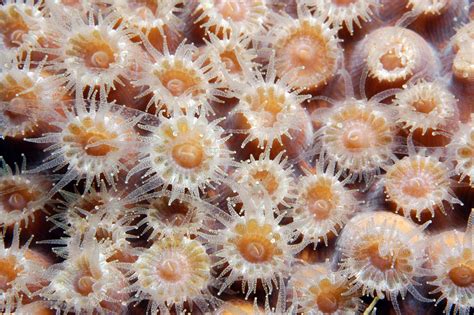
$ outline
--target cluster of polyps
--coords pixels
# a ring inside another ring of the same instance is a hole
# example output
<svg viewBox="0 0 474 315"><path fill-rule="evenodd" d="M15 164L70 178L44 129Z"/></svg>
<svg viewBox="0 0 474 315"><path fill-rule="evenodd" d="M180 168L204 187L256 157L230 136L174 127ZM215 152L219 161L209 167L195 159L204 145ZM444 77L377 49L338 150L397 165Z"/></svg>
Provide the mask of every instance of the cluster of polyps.
<svg viewBox="0 0 474 315"><path fill-rule="evenodd" d="M433 297L446 304L446 310L468 315L473 305L472 222L464 233L451 231L438 235L436 229L464 215L461 195L455 197L452 176L472 177L472 122L468 122L469 95L472 90L472 22L456 30L449 19L466 1L421 1L323 0L279 1L253 0L117 0L44 0L8 0L0 8L0 130L8 145L30 138L29 149L44 149L48 156L32 171L15 171L3 164L0 180L0 224L5 230L0 256L0 312L30 313L48 308L60 313L108 313L141 312L158 313L215 312L252 312L256 314L349 313L363 310L361 295L390 300L399 314L405 305L398 306L398 297L411 293L419 301L430 302L415 289L420 278L428 275ZM50 268L38 253L19 245L17 227L25 227L29 235L38 228L42 245L67 245L50 249L59 261ZM48 228L36 223L46 206L55 212L47 218L68 237L50 240ZM430 151L411 145L426 135L446 137L447 147ZM428 230L409 219L438 211L451 215L443 222L437 214ZM360 80L359 91L354 91L351 80ZM383 15L401 19L385 23ZM253 295L255 303L243 301ZM313 262L327 258L325 265ZM373 212L370 203L382 210ZM49 179L57 184L50 190ZM462 24L468 20L456 15ZM454 204L454 211L443 211Z"/></svg>

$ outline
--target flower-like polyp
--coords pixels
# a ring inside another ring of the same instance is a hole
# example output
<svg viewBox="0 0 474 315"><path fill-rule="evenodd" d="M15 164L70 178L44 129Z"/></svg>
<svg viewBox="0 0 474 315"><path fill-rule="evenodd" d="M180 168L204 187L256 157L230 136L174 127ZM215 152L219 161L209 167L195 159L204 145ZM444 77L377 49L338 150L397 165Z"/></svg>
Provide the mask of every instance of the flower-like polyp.
<svg viewBox="0 0 474 315"><path fill-rule="evenodd" d="M450 178L454 175L454 171L449 164L441 161L437 155L424 149L417 152L409 146L409 155L397 161L392 165L386 168L386 173L384 181L386 197L395 207L396 212L401 212L408 217L413 214L418 220L421 220L422 212L428 211L434 218L436 210L446 214L445 207L451 208L453 204L461 204L461 201L456 198L454 193L451 188L453 182Z"/></svg>
<svg viewBox="0 0 474 315"><path fill-rule="evenodd" d="M135 147L136 135L134 128L141 116L127 117L122 107L106 101L102 90L100 100L91 99L87 101L82 98L82 93L76 93L76 101L71 109L63 108L64 115L55 115L51 123L57 130L45 134L41 137L28 139L28 141L39 143L52 143L46 150L52 152L44 162L30 172L38 172L50 169L60 169L66 166L66 173L47 195L50 197L74 180L80 180L85 179L84 191L88 191L95 179L98 183L102 176L108 184L114 184L115 179L119 172L128 169L127 164L136 157Z"/></svg>
<svg viewBox="0 0 474 315"><path fill-rule="evenodd" d="M397 145L396 136L395 113L383 105L371 100L357 100L352 97L341 102L336 103L335 106L313 112L313 116L324 123L323 127L315 133L316 140L315 149L321 152L331 161L336 162L338 168L345 170L345 175L353 180L365 180L367 184L373 180L374 175L379 174L381 169L396 159L393 152Z"/></svg>
<svg viewBox="0 0 474 315"><path fill-rule="evenodd" d="M208 58L207 54L199 55L196 59L194 56L197 50L195 46L187 44L183 41L172 54L166 45L163 52L160 52L153 47L146 38L141 38L150 57L143 60L143 65L137 74L137 78L132 82L135 87L143 87L145 91L136 97L142 97L151 94L151 98L147 105L146 110L148 111L153 104L153 112L156 113L164 109L168 115L174 112L196 112L201 110L207 113L213 112L210 101L219 101L216 97L218 93L217 88L220 85L214 81L218 76L218 70L207 62Z"/></svg>
<svg viewBox="0 0 474 315"><path fill-rule="evenodd" d="M142 52L138 46L130 41L128 32L123 24L119 23L119 17L112 13L104 17L101 13L96 14L92 12L84 15L74 9L49 21L47 36L52 39L51 47L36 47L35 50L45 54L52 59L44 69L56 74L56 81L64 86L67 91L76 91L76 87L83 89L89 88L89 95L95 90L105 89L107 91L117 88L116 84L124 85L123 80L130 79L131 71L137 67L137 58ZM58 13L52 12L53 15Z"/></svg>
<svg viewBox="0 0 474 315"><path fill-rule="evenodd" d="M339 231L354 213L357 209L359 202L355 199L354 192L344 186L349 180L339 181L342 171L335 172L335 166L333 162L324 168L324 162L318 161L316 170L314 174L306 170L306 174L298 179L297 188L297 197L293 208L290 213L294 219L303 223L298 228L304 238L313 243L315 247L322 239L327 246L329 238L337 236Z"/></svg>
<svg viewBox="0 0 474 315"><path fill-rule="evenodd" d="M48 283L43 277L43 270L48 267L51 263L47 257L34 250L28 248L32 238L24 245L20 245L20 232L19 225L15 224L13 231L13 237L9 248L5 239L5 234L0 234L0 290L2 294L0 296L0 312L7 314L15 312L22 304L30 302L37 298L38 291Z"/></svg>
<svg viewBox="0 0 474 315"><path fill-rule="evenodd" d="M120 271L114 262L108 262L108 254L104 253L102 247L92 238L71 238L68 242L66 249L64 250L67 254L66 259L62 262L53 265L45 271L44 277L49 280L49 284L39 292L40 296L48 300L52 308L59 312L90 313L122 312L126 309L125 304L129 298L128 294L123 292L127 286L126 278Z"/></svg>
<svg viewBox="0 0 474 315"><path fill-rule="evenodd" d="M358 43L351 58L351 67L353 76L358 77L366 72L368 76L365 88L367 95L372 96L386 89L393 88L400 88L411 78L416 75L426 78L434 78L438 72L440 65L433 48L428 43L425 39L413 31L399 26L387 26L374 30ZM380 38L386 38L382 42Z"/></svg>
<svg viewBox="0 0 474 315"><path fill-rule="evenodd" d="M274 65L274 58L272 56L264 78L258 70L244 69L244 80L234 80L230 85L230 95L239 99L239 103L230 113L228 128L240 130L232 138L233 144L240 144L240 153L243 158L247 158L252 154L256 156L263 152L265 147L271 149L273 157L284 149L289 157L299 156L310 144L313 131L309 116L301 104L310 97L290 88L288 76L277 80Z"/></svg>
<svg viewBox="0 0 474 315"><path fill-rule="evenodd" d="M313 15L304 6L298 5L298 18L294 18L287 15L272 15L272 26L268 38L268 43L275 51L275 68L278 77L282 77L287 76L287 82L294 88L307 90L311 92L316 92L329 83L334 76L337 70L342 57L342 49L338 46L337 30L331 27L329 22L317 14Z"/></svg>
<svg viewBox="0 0 474 315"><path fill-rule="evenodd" d="M161 186L165 189L171 187L170 203L180 194L186 193L199 198L200 192L214 183L222 181L226 175L226 169L233 164L232 152L227 149L226 142L229 136L224 136L224 129L218 125L221 120L210 121L203 115L197 117L192 113L188 112L184 114L177 112L168 118L160 114L160 123L157 127L141 125L141 128L150 132L144 139L145 145L142 151L143 155L136 166L130 170L127 179L137 173L146 170L146 183L131 194L130 199Z"/></svg>
<svg viewBox="0 0 474 315"><path fill-rule="evenodd" d="M431 293L437 296L437 304L446 300L445 313L451 313L465 315L469 314L474 306L474 235L472 226L474 215L471 214L471 218L464 233L453 230L448 231L432 236L427 247L428 257L429 273L433 280L427 282L436 288Z"/></svg>
<svg viewBox="0 0 474 315"><path fill-rule="evenodd" d="M361 309L362 303L355 293L349 294L345 294L350 288L350 284L340 271L333 271L329 262L330 261L309 265L299 262L293 266L293 274L288 286L296 295L295 299L298 312L311 315L327 314L348 313L358 312Z"/></svg>
<svg viewBox="0 0 474 315"><path fill-rule="evenodd" d="M296 224L279 225L285 214L274 217L275 209L270 199L266 198L262 201L253 201L242 188L239 193L243 201L243 211L245 215L241 216L230 206L230 215L223 212L215 213L215 218L224 228L200 234L209 242L209 246L217 249L214 255L216 259L215 266L221 269L218 279L222 280L219 295L235 282L241 282L241 287L247 298L253 293L257 293L257 283L261 284L267 294L272 294L274 286L279 287L279 279L286 279L289 275L289 268L294 259L294 255L303 249L303 243L291 244L298 235L295 228Z"/></svg>
<svg viewBox="0 0 474 315"><path fill-rule="evenodd" d="M131 276L132 283L126 291L135 292L130 302L148 300L148 309L153 313L167 314L174 310L179 314L190 312L196 308L203 312L208 312L214 308L217 299L210 294L208 287L212 283L211 270L211 259L207 253L206 248L197 240L193 240L181 235L172 235L155 241L151 247L137 252L139 258L133 263L128 266Z"/></svg>
<svg viewBox="0 0 474 315"><path fill-rule="evenodd" d="M35 222L35 220L39 221L40 211L47 212L48 199L44 197L47 193L51 184L45 176L40 174L25 174L26 170L26 161L24 157L20 168L16 163L13 169L4 161L3 157L0 157L1 168L0 169L0 227L6 228L10 228L17 224L21 227L27 227L30 233L37 232L38 225L42 222Z"/></svg>
<svg viewBox="0 0 474 315"><path fill-rule="evenodd" d="M351 287L347 294L362 290L362 294L391 300L397 314L401 314L397 299L400 294L403 299L409 291L417 300L425 302L433 302L423 297L414 286L419 285L417 278L427 274L423 266L426 259L423 249L426 241L423 231L427 224L421 227L404 217L385 211L377 211L375 212L364 212L354 217L349 221L338 239L338 249L342 256L340 266L345 277L349 278Z"/></svg>

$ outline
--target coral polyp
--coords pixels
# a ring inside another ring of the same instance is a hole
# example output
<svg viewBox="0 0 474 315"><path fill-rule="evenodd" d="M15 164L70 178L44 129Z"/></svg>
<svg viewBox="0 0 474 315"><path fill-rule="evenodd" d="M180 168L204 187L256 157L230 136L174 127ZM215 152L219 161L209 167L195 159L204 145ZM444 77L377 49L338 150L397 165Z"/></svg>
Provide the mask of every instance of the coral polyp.
<svg viewBox="0 0 474 315"><path fill-rule="evenodd" d="M304 314L397 314L442 313L469 315L474 311L472 229L474 161L473 97L474 85L474 0L0 0L0 314L221 314L289 315ZM28 158L28 169L21 162Z"/></svg>
<svg viewBox="0 0 474 315"><path fill-rule="evenodd" d="M128 294L120 292L127 286L126 279L112 262L107 262L107 255L102 252L100 246L92 239L88 239L81 243L78 239L72 239L67 247L67 258L63 262L53 265L46 271L44 276L51 282L39 292L40 296L49 300L52 308L60 312L90 313L99 312L123 312L126 307L123 306L128 299Z"/></svg>
<svg viewBox="0 0 474 315"><path fill-rule="evenodd" d="M474 306L474 258L472 217L464 233L455 230L447 231L432 237L430 244L427 249L429 255L430 275L435 279L428 283L436 288L431 293L437 296L437 304L446 300L445 312L456 314L469 314Z"/></svg>
<svg viewBox="0 0 474 315"><path fill-rule="evenodd" d="M340 271L333 272L329 263L327 260L325 263L320 263L312 265L308 265L300 263L294 266L294 274L289 284L290 288L295 292L298 312L314 315L333 313L341 313L358 312L361 308L362 304L356 293L346 294L350 287L348 280L342 275Z"/></svg>
<svg viewBox="0 0 474 315"><path fill-rule="evenodd" d="M209 293L208 287L211 283L211 261L204 246L196 240L192 240L186 237L176 236L170 236L157 241L149 248L141 252L136 262L129 266L132 280L136 280L126 291L136 292L132 300L149 300L148 310L154 314L158 312L165 313L175 310L178 314L190 311L195 307L206 313L216 300Z"/></svg>
<svg viewBox="0 0 474 315"><path fill-rule="evenodd" d="M373 101L349 99L329 109L325 109L315 113L319 120L324 122L324 126L315 134L317 141L315 147L332 161L336 162L338 167L346 171L350 178L370 182L375 174L379 173L381 168L389 164L396 158L392 151L397 145L395 137L396 127L394 123L395 115L382 105Z"/></svg>
<svg viewBox="0 0 474 315"><path fill-rule="evenodd" d="M310 91L315 91L325 85L332 79L336 72L342 57L342 51L338 44L340 40L336 36L337 31L330 27L329 23L325 21L323 17L314 16L303 6L298 6L298 18L293 18L287 15L274 15L272 18L272 27L270 31L271 36L267 37L276 54L275 67L278 77L286 76L290 84L294 87L300 89L306 89Z"/></svg>
<svg viewBox="0 0 474 315"><path fill-rule="evenodd" d="M226 148L227 137L223 135L224 130L218 125L220 120L209 121L203 116L196 117L191 113L185 114L176 114L169 118L160 115L161 124L157 127L149 126L141 126L152 133L146 138L146 146L143 151L144 155L139 162L128 174L127 179L139 172L146 170L147 184L139 188L136 193L145 192L161 186L165 189L171 187L170 203L177 198L177 194L188 193L195 197L199 197L200 192L214 183L221 181L225 176L226 169L233 163L231 151Z"/></svg>
<svg viewBox="0 0 474 315"><path fill-rule="evenodd" d="M31 239L25 245L20 245L19 225L17 223L13 230L13 238L9 247L7 247L4 234L0 234L0 289L2 293L0 297L0 311L4 312L8 314L14 311L29 299L33 299L34 297L45 283L42 277L42 269L47 268L50 263L47 258L36 252L28 248Z"/></svg>
<svg viewBox="0 0 474 315"><path fill-rule="evenodd" d="M153 105L156 113L164 109L168 113L184 111L191 111L196 112L201 110L207 113L212 112L212 108L210 104L210 100L219 101L216 97L216 88L219 86L213 81L218 77L216 69L209 64L204 64L208 59L207 55L202 55L197 58L193 58L196 52L195 47L184 42L179 45L174 53L170 53L166 45L162 54L150 45L148 41L144 39L145 46L148 52L151 56L151 60L145 61L142 70L137 73L137 78L132 84L138 87L145 87L144 92L139 95L140 97L151 94L151 98L147 106L147 110Z"/></svg>
<svg viewBox="0 0 474 315"><path fill-rule="evenodd" d="M338 241L338 247L342 255L341 269L344 275L350 279L351 283L350 294L360 289L364 295L376 296L382 299L386 298L391 300L397 314L401 314L397 299L400 294L403 299L409 291L417 299L424 302L432 301L421 296L415 286L419 284L416 279L426 274L422 266L426 258L423 253L423 249L425 238L422 229L407 219L389 212L378 211L376 212L368 212L360 214L351 219L346 226Z"/></svg>
<svg viewBox="0 0 474 315"><path fill-rule="evenodd" d="M87 104L79 95L72 109L64 109L64 116L57 115L57 120L53 122L58 131L44 134L41 138L29 138L30 142L51 144L46 150L54 152L43 164L32 170L32 172L38 172L54 168L59 169L65 167L67 168L66 174L54 187L49 194L51 196L75 179L85 179L85 192L89 189L95 180L99 181L102 175L108 184L113 184L118 173L122 170L127 170L127 161L134 153L133 147L126 143L135 141L136 135L133 129L140 117L127 117L122 114L122 109L106 102L102 94L100 101L92 100Z"/></svg>
<svg viewBox="0 0 474 315"><path fill-rule="evenodd" d="M472 186L474 182L474 165L473 161L474 153L474 128L471 122L460 126L460 130L454 133L452 142L446 147L449 149L450 158L456 163L455 169L456 171L461 177L461 179L468 177Z"/></svg>
<svg viewBox="0 0 474 315"><path fill-rule="evenodd" d="M370 21L376 10L380 6L380 2L376 0L305 0L306 4L310 7L314 7L314 10L319 14L327 18L335 28L346 28L350 34L354 34L355 27L360 28L362 27L362 23Z"/></svg>
<svg viewBox="0 0 474 315"><path fill-rule="evenodd" d="M180 235L190 237L195 237L204 226L204 222L207 218L206 216L209 210L204 202L194 199L186 195L179 195L170 203L171 193L165 190L158 192L145 195L139 198L144 200L143 205L133 211L133 213L139 215L141 214L146 216L135 225L140 226L145 225L145 232L151 231L148 239L159 239L170 236L176 236Z"/></svg>
<svg viewBox="0 0 474 315"><path fill-rule="evenodd" d="M57 100L64 91L59 85L53 83L49 74L44 71L44 62L38 65L31 63L31 54L27 54L25 62L12 61L8 61L0 72L0 132L3 137L21 138L27 136L37 135L46 129L45 116L47 116L46 112L55 111Z"/></svg>
<svg viewBox="0 0 474 315"><path fill-rule="evenodd" d="M265 21L268 10L266 0L197 0L198 4L195 10L196 18L195 23L199 24L207 32L211 32L219 36L235 31L244 34L250 35L257 32L262 29L262 26ZM237 27L232 31L232 25Z"/></svg>
<svg viewBox="0 0 474 315"><path fill-rule="evenodd" d="M24 158L20 168L16 163L13 170L5 161L1 156L0 158L1 165L0 172L0 212L1 216L0 223L0 227L12 227L16 224L27 227L29 222L34 221L35 215L37 211L47 211L47 204L49 201L43 197L48 191L51 184L43 175L32 176L26 175L26 162Z"/></svg>
<svg viewBox="0 0 474 315"><path fill-rule="evenodd" d="M397 94L394 104L397 108L398 114L398 122L403 124L404 128L412 132L420 130L423 135L428 131L447 130L451 127L456 120L458 114L457 107L457 101L454 95L441 83L433 82L419 81L412 85L407 86L405 90Z"/></svg>
<svg viewBox="0 0 474 315"><path fill-rule="evenodd" d="M424 151L414 152L400 160L396 161L392 166L388 167L384 182L387 199L395 204L396 212L401 211L405 216L409 216L413 213L419 221L423 211L427 211L434 217L437 210L446 213L444 208L461 203L455 196L451 188L451 183L450 179L453 174L452 170L435 156Z"/></svg>
<svg viewBox="0 0 474 315"><path fill-rule="evenodd" d="M65 15L61 15L56 18L57 23L49 25L47 36L51 41L51 47L38 47L36 50L50 56L54 56L46 69L57 74L56 78L58 83L62 84L69 91L75 91L76 85L81 89L88 87L92 90L103 88L108 91L116 88L116 84L124 85L124 80L130 78L130 72L136 68L136 56L142 52L130 41L129 36L123 25L118 23L118 17L113 14L105 16L89 12L86 16L76 11L70 11Z"/></svg>
<svg viewBox="0 0 474 315"><path fill-rule="evenodd" d="M281 152L273 159L270 158L270 150L266 150L264 153L260 154L259 158L255 159L253 154L248 161L243 161L236 170L233 176L236 182L249 191L253 195L255 199L261 198L266 195L271 199L275 206L282 205L288 207L292 204L292 199L296 198L294 180L291 168L287 166L287 158L283 158L283 152Z"/></svg>
<svg viewBox="0 0 474 315"><path fill-rule="evenodd" d="M402 27L394 26L396 27L382 27L368 34L366 38L358 44L352 58L352 69L356 74L367 72L368 76L366 91L370 96L388 88L399 88L414 76L429 78L433 78L439 70L439 64L433 49L424 38L413 31ZM378 40L385 37L388 40L382 41Z"/></svg>
<svg viewBox="0 0 474 315"><path fill-rule="evenodd" d="M288 269L294 259L293 255L302 249L301 244L291 245L290 242L294 241L298 235L294 225L279 225L284 214L274 218L274 206L269 198L260 201L253 201L241 191L245 215L241 216L232 208L229 209L230 215L216 212L215 217L224 227L220 229L201 234L217 250L214 254L218 260L214 265L222 268L218 277L222 282L219 292L221 293L236 281L241 281L242 292L248 297L257 290L257 283L261 283L266 293L271 295L274 286L278 287L278 279L284 279L288 277Z"/></svg>
<svg viewBox="0 0 474 315"><path fill-rule="evenodd" d="M45 22L42 11L40 9L40 3L30 0L5 0L0 8L0 48L8 50L12 58L14 55L19 56L28 49L28 39L34 31L40 28L40 25Z"/></svg>
<svg viewBox="0 0 474 315"><path fill-rule="evenodd" d="M242 141L241 148L248 146L255 155L265 147L274 148L274 153L285 149L290 156L296 156L300 154L309 146L312 129L308 115L300 104L310 96L301 94L290 87L288 77L277 79L273 61L275 57L271 57L271 61L268 67L265 78L258 71L246 69L244 73L245 81L232 81L230 96L238 98L239 102L230 114L229 127L234 128L247 135Z"/></svg>
<svg viewBox="0 0 474 315"><path fill-rule="evenodd" d="M116 11L122 22L131 33L133 41L139 40L141 33L145 33L147 38L153 46L160 51L164 50L165 45L175 47L180 41L183 23L178 14L182 11L183 0L169 0L165 1L149 0L145 1L139 0L119 0L112 2L112 9Z"/></svg>
<svg viewBox="0 0 474 315"><path fill-rule="evenodd" d="M322 239L327 246L329 237L337 236L339 231L353 214L357 210L358 202L355 198L353 192L344 186L347 180L341 182L339 179L342 171L336 172L334 163L330 163L327 167L324 167L324 162L318 162L315 174L306 171L305 176L299 178L297 186L297 196L294 208L291 212L294 219L303 222L298 228L304 238L311 242L316 246Z"/></svg>

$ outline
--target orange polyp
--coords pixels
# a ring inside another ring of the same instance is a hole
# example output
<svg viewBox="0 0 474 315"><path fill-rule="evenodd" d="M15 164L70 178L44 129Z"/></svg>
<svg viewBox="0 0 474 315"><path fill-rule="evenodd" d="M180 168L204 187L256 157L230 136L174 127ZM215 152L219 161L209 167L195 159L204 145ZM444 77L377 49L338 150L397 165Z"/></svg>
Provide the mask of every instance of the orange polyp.
<svg viewBox="0 0 474 315"><path fill-rule="evenodd" d="M448 272L449 279L450 278L453 282L453 283L459 287L468 287L474 284L474 261L471 261L471 266L467 265L462 265L455 267Z"/></svg>
<svg viewBox="0 0 474 315"><path fill-rule="evenodd" d="M178 68L176 69L169 69L162 73L158 73L158 71L155 71L155 76L157 76L162 83L170 92L174 96L180 96L189 89L198 85L199 81L199 78L195 76L195 74L189 72L189 70L182 68Z"/></svg>
<svg viewBox="0 0 474 315"><path fill-rule="evenodd" d="M175 282L179 281L182 277L181 273L181 269L176 260L166 260L160 264L157 268L160 278L168 282Z"/></svg>
<svg viewBox="0 0 474 315"><path fill-rule="evenodd" d="M331 70L336 61L332 56L332 52L328 46L328 39L323 37L321 27L312 26L307 23L303 22L299 29L285 39L275 47L277 59L282 61L276 62L275 67L277 72L280 77L297 67L304 67L291 76L292 80L288 81L295 83L299 86L308 88L309 90L313 90L318 87L327 82L333 74ZM312 82L304 82L306 77L310 78L313 73L317 73L321 74L320 80ZM292 82L295 80L299 82Z"/></svg>
<svg viewBox="0 0 474 315"><path fill-rule="evenodd" d="M389 71L392 71L398 68L403 68L405 65L400 56L393 51L389 51L383 55L380 59L380 61L385 69Z"/></svg>

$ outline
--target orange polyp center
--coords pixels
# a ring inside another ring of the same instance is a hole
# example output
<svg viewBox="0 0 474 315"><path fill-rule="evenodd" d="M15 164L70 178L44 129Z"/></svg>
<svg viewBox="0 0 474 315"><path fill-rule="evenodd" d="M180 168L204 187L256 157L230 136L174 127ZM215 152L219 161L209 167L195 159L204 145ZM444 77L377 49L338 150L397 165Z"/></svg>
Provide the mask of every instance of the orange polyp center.
<svg viewBox="0 0 474 315"><path fill-rule="evenodd" d="M425 196L429 193L430 185L427 183L422 179L418 177L417 177L406 180L406 184L401 188L404 193L416 198L421 198Z"/></svg>
<svg viewBox="0 0 474 315"><path fill-rule="evenodd" d="M412 105L416 110L417 111L426 114L430 113L432 110L436 108L436 104L435 100L431 99L426 100L422 99L415 101Z"/></svg>
<svg viewBox="0 0 474 315"><path fill-rule="evenodd" d="M391 50L390 50L380 57L380 61L384 69L388 71L392 71L398 68L403 68L405 65L400 57L395 51Z"/></svg>
<svg viewBox="0 0 474 315"><path fill-rule="evenodd" d="M309 288L310 293L315 296L315 302L318 308L322 313L326 313L331 314L336 312L339 308L342 298L341 294L345 289L342 287L338 287L331 283L329 279L325 278L319 282L319 286Z"/></svg>
<svg viewBox="0 0 474 315"><path fill-rule="evenodd" d="M310 29L306 30L303 26L300 33L295 34L287 43L290 55L290 62L296 67L305 67L300 72L306 75L310 75L310 72L316 71L317 72L322 72L329 65L325 64L327 61L327 44L325 39L320 36L316 30Z"/></svg>
<svg viewBox="0 0 474 315"><path fill-rule="evenodd" d="M355 3L360 0L332 0L333 3L339 6L349 6L351 4Z"/></svg>
<svg viewBox="0 0 474 315"><path fill-rule="evenodd" d="M172 156L175 162L182 167L188 169L195 168L201 165L204 159L204 152L203 148L201 144L196 142L186 142L181 144L175 145L172 150Z"/></svg>
<svg viewBox="0 0 474 315"><path fill-rule="evenodd" d="M168 90L173 96L179 96L184 94L187 90L197 86L199 82L197 78L195 78L192 74L185 70L174 70L172 69L160 74L156 72L155 73L159 78L162 83ZM198 91L192 91L195 93Z"/></svg>
<svg viewBox="0 0 474 315"><path fill-rule="evenodd" d="M318 306L319 310L320 310L324 313L333 313L337 311L339 306L337 297L330 293L325 293L327 294L322 294L318 295L316 302Z"/></svg>
<svg viewBox="0 0 474 315"><path fill-rule="evenodd" d="M5 11L0 9L0 32L4 40L5 45L9 48L14 48L20 46L23 41L24 35L30 31L28 26L22 17L18 12L16 6L11 6Z"/></svg>
<svg viewBox="0 0 474 315"><path fill-rule="evenodd" d="M0 260L0 287L1 291L6 290L10 287L9 283L15 280L19 271L18 269L17 271L16 261L15 257L11 256L6 256L8 257L2 258Z"/></svg>
<svg viewBox="0 0 474 315"><path fill-rule="evenodd" d="M279 249L275 246L275 240L279 239L279 235L275 233L272 234L272 226L265 224L259 225L256 220L251 219L247 224L238 224L235 229L239 236L231 241L236 245L237 249L243 258L247 261L254 264L265 263L271 261L273 257L281 254Z"/></svg>
<svg viewBox="0 0 474 315"><path fill-rule="evenodd" d="M75 284L75 288L78 293L84 296L88 296L89 294L93 292L94 279L90 276L86 275L83 275L79 276Z"/></svg>
<svg viewBox="0 0 474 315"><path fill-rule="evenodd" d="M277 120L277 116L283 109L285 101L285 95L278 95L273 88L264 88L262 87L257 89L256 95L253 95L249 101L251 107L253 111L260 112L266 115L261 116L261 123L263 127L271 127Z"/></svg>
<svg viewBox="0 0 474 315"><path fill-rule="evenodd" d="M242 21L246 18L247 8L247 2L242 0L217 0L216 6L224 19L229 19L237 22Z"/></svg>
<svg viewBox="0 0 474 315"><path fill-rule="evenodd" d="M466 265L460 265L450 270L448 273L449 278L453 281L454 284L460 287L468 287L474 284L474 269Z"/></svg>
<svg viewBox="0 0 474 315"><path fill-rule="evenodd" d="M20 211L27 207L28 203L34 201L39 197L37 192L33 191L26 187L17 186L15 183L7 183L5 184L0 184L0 196L3 207L6 211Z"/></svg>
<svg viewBox="0 0 474 315"><path fill-rule="evenodd" d="M393 264L392 259L388 256L380 256L379 249L379 245L376 241L372 241L374 242L364 250L363 251L363 256L369 258L371 264L378 269L382 271L385 271L391 268Z"/></svg>
<svg viewBox="0 0 474 315"><path fill-rule="evenodd" d="M335 200L336 196L334 196L330 183L326 183L322 182L312 186L307 192L306 197L309 210L315 217L318 220L322 220L326 219L330 216Z"/></svg>
<svg viewBox="0 0 474 315"><path fill-rule="evenodd" d="M365 149L371 147L371 131L362 124L358 124L347 130L344 134L342 139L345 147L349 150L357 151L358 150Z"/></svg>
<svg viewBox="0 0 474 315"><path fill-rule="evenodd" d="M81 125L72 122L68 127L69 135L64 136L63 140L66 142L74 142L80 145L89 156L104 156L112 152L117 150L117 148L104 143L97 144L98 142L107 141L112 141L119 136L115 133L107 131L107 126L101 122L97 123L88 117L82 120Z"/></svg>
<svg viewBox="0 0 474 315"><path fill-rule="evenodd" d="M175 282L179 281L182 277L181 276L180 267L177 261L173 260L165 260L164 262L160 264L157 268L160 278L166 281L171 282Z"/></svg>
<svg viewBox="0 0 474 315"><path fill-rule="evenodd" d="M242 69L239 63L235 53L234 51L224 51L224 52L220 54L220 58L225 65L226 69L231 73L237 73L242 71Z"/></svg>
<svg viewBox="0 0 474 315"><path fill-rule="evenodd" d="M68 55L81 58L86 66L90 68L96 68L105 69L109 68L111 63L115 62L115 55L112 46L104 39L99 31L95 30L86 35L80 34L69 39L70 47L65 53Z"/></svg>
<svg viewBox="0 0 474 315"><path fill-rule="evenodd" d="M269 261L272 257L272 251L273 247L269 240L260 238L259 236L249 236L242 239L238 242L238 249L242 256L248 261L252 263L261 263Z"/></svg>
<svg viewBox="0 0 474 315"><path fill-rule="evenodd" d="M261 183L269 194L273 194L278 188L278 184L277 180L273 174L268 171L264 170L260 171L258 171L252 175L253 179L258 182Z"/></svg>

